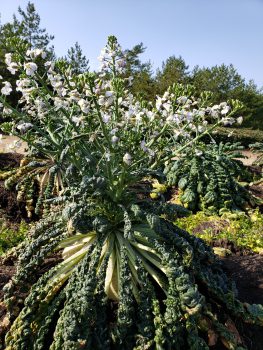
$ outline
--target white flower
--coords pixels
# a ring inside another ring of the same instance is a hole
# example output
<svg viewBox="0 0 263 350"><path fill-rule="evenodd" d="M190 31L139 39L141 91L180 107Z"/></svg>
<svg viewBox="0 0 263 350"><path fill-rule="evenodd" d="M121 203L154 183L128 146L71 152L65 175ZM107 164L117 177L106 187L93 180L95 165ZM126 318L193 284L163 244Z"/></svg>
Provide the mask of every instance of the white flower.
<svg viewBox="0 0 263 350"><path fill-rule="evenodd" d="M118 133L118 128L115 128L111 130L110 133L111 135L115 135L116 133L117 131Z"/></svg>
<svg viewBox="0 0 263 350"><path fill-rule="evenodd" d="M78 116L74 116L73 115L72 120L76 125L77 126L79 126L83 121L83 116L77 117Z"/></svg>
<svg viewBox="0 0 263 350"><path fill-rule="evenodd" d="M239 124L242 124L243 120L243 117L241 116L236 119L237 123L237 124L241 125Z"/></svg>
<svg viewBox="0 0 263 350"><path fill-rule="evenodd" d="M17 71L18 67L17 63L13 62L12 62L8 65L7 70L8 70L14 75Z"/></svg>
<svg viewBox="0 0 263 350"><path fill-rule="evenodd" d="M119 139L115 134L114 136L112 136L111 140L113 144L117 143Z"/></svg>
<svg viewBox="0 0 263 350"><path fill-rule="evenodd" d="M130 154L128 153L126 153L123 157L123 161L126 165L130 165L132 161L132 158Z"/></svg>
<svg viewBox="0 0 263 350"><path fill-rule="evenodd" d="M69 104L69 102L65 100L58 97L55 97L54 100L54 104L57 110L58 109L63 108L67 108Z"/></svg>
<svg viewBox="0 0 263 350"><path fill-rule="evenodd" d="M227 102L221 102L219 106L219 107L223 108L227 106Z"/></svg>
<svg viewBox="0 0 263 350"><path fill-rule="evenodd" d="M24 69L26 70L26 74L29 76L33 76L38 67L37 66L34 62L26 62L28 63L24 63Z"/></svg>
<svg viewBox="0 0 263 350"><path fill-rule="evenodd" d="M187 112L185 115L187 121L189 122L193 121L193 114L191 112Z"/></svg>
<svg viewBox="0 0 263 350"><path fill-rule="evenodd" d="M152 121L155 119L155 115L154 112L147 110L146 112L147 116L151 122Z"/></svg>
<svg viewBox="0 0 263 350"><path fill-rule="evenodd" d="M226 115L230 110L230 106L227 106L227 105L221 110L221 114L224 115Z"/></svg>
<svg viewBox="0 0 263 350"><path fill-rule="evenodd" d="M46 61L44 64L44 65L48 70L49 74L50 73L53 71L55 64L54 62L50 61Z"/></svg>
<svg viewBox="0 0 263 350"><path fill-rule="evenodd" d="M159 96L156 101L156 107L158 111L159 111L162 105L162 100Z"/></svg>
<svg viewBox="0 0 263 350"><path fill-rule="evenodd" d="M10 53L6 53L5 56L5 62L7 65L11 65L10 64L12 61L12 54Z"/></svg>
<svg viewBox="0 0 263 350"><path fill-rule="evenodd" d="M218 113L217 110L212 110L212 108L210 113L213 118L217 118L218 117Z"/></svg>
<svg viewBox="0 0 263 350"><path fill-rule="evenodd" d="M220 108L219 105L214 105L213 107L212 105L212 110L218 110Z"/></svg>
<svg viewBox="0 0 263 350"><path fill-rule="evenodd" d="M3 78L0 74L0 80L4 79Z"/></svg>
<svg viewBox="0 0 263 350"><path fill-rule="evenodd" d="M169 93L167 90L164 94L162 99L165 100L167 100L169 97Z"/></svg>
<svg viewBox="0 0 263 350"><path fill-rule="evenodd" d="M200 150L196 149L195 152L195 154L198 156L200 156L204 153Z"/></svg>
<svg viewBox="0 0 263 350"><path fill-rule="evenodd" d="M163 106L166 111L169 112L171 108L171 104L167 102L168 103L163 103Z"/></svg>
<svg viewBox="0 0 263 350"><path fill-rule="evenodd" d="M186 103L187 99L188 100L186 96L182 96L178 98L177 101L178 104L182 104Z"/></svg>
<svg viewBox="0 0 263 350"><path fill-rule="evenodd" d="M100 96L98 100L98 104L101 105L103 105L105 101L104 97L102 96Z"/></svg>
<svg viewBox="0 0 263 350"><path fill-rule="evenodd" d="M37 49L39 48L35 49L30 50L30 49L26 51L26 55L32 58L36 58L37 56L41 56L43 59L46 58L47 55L46 52L45 52L41 49Z"/></svg>
<svg viewBox="0 0 263 350"><path fill-rule="evenodd" d="M147 149L146 144L144 140L142 141L141 142L140 146L143 151L146 152L148 151L148 147Z"/></svg>
<svg viewBox="0 0 263 350"><path fill-rule="evenodd" d="M224 126L231 125L235 123L235 119L230 117L223 117L221 121Z"/></svg>
<svg viewBox="0 0 263 350"><path fill-rule="evenodd" d="M102 117L103 122L107 124L111 118L109 114L104 114Z"/></svg>
<svg viewBox="0 0 263 350"><path fill-rule="evenodd" d="M11 115L12 114L12 110L6 107L4 107L3 112L4 115Z"/></svg>
<svg viewBox="0 0 263 350"><path fill-rule="evenodd" d="M113 95L113 91L106 91L105 93L105 97L111 97Z"/></svg>
<svg viewBox="0 0 263 350"><path fill-rule="evenodd" d="M12 92L12 87L10 83L6 81L2 83L5 85L2 87L1 92L3 95L10 95L11 90Z"/></svg>
<svg viewBox="0 0 263 350"><path fill-rule="evenodd" d="M23 123L18 125L17 124L17 129L21 131L22 132L24 132L31 128L33 125L30 123Z"/></svg>
<svg viewBox="0 0 263 350"><path fill-rule="evenodd" d="M88 113L90 108L89 107L88 102L83 99L81 99L78 101L78 105L80 106L82 112L84 113Z"/></svg>

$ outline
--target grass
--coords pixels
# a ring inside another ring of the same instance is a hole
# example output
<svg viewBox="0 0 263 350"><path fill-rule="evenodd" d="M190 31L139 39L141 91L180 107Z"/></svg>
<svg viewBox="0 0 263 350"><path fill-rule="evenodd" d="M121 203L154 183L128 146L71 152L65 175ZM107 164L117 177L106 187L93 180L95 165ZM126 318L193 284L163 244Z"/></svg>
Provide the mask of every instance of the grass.
<svg viewBox="0 0 263 350"><path fill-rule="evenodd" d="M198 213L185 218L177 219L175 224L209 243L215 240L224 239L234 243L237 247L248 248L258 253L263 251L263 215L257 210L253 210L247 215L244 213L240 213L240 215L230 214L220 217L215 215L208 216L203 212L198 212Z"/></svg>
<svg viewBox="0 0 263 350"><path fill-rule="evenodd" d="M8 225L5 221L1 219L0 222L0 255L4 254L6 251L13 247L17 245L24 240L29 228L29 225L24 222L22 222L16 226L12 226Z"/></svg>

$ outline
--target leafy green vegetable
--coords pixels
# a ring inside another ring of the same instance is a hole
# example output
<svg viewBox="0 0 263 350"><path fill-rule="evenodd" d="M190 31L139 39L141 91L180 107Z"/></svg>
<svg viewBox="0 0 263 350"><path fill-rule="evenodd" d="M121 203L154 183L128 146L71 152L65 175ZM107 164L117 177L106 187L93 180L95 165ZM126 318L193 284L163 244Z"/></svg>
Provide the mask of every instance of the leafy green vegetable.
<svg viewBox="0 0 263 350"><path fill-rule="evenodd" d="M236 180L241 174L245 175L246 171L241 162L235 158L242 158L240 151L243 148L237 143L232 145L228 143L225 144L221 143L218 145L214 143L209 144L199 143L194 148L189 147L179 159L167 165L165 170L169 185L177 185L180 191L179 200L185 207L194 211L198 210L206 210L211 213L223 213L228 210L237 210L246 206L250 200L250 196L247 190L240 185Z"/></svg>

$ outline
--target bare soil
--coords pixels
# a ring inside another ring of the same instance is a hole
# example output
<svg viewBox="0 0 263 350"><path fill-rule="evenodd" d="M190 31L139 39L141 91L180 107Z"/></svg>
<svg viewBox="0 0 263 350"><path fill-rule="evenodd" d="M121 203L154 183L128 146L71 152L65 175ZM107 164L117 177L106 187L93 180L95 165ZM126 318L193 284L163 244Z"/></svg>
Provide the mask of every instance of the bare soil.
<svg viewBox="0 0 263 350"><path fill-rule="evenodd" d="M22 154L26 153L27 144L24 142L19 143L19 147L17 147L13 148L14 142L19 141L19 138L15 136L3 136L1 140L0 138L0 153L3 152L7 153L10 152L20 153ZM1 170L1 166L0 168Z"/></svg>
<svg viewBox="0 0 263 350"><path fill-rule="evenodd" d="M11 153L0 153L0 171L5 171L14 168L18 167L22 158L23 158L23 155L18 153L13 153L9 152Z"/></svg>

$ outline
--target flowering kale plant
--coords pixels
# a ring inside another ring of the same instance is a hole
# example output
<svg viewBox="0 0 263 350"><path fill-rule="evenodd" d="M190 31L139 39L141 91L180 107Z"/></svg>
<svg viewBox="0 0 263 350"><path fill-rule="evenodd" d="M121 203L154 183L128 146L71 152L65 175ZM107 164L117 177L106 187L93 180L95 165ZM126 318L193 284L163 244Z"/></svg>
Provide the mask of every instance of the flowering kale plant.
<svg viewBox="0 0 263 350"><path fill-rule="evenodd" d="M39 182L38 211L42 203L50 208L47 216L43 211L43 217L30 232L28 239L21 247L17 273L5 287L5 304L8 311L2 328L10 329L5 338L6 349L176 349L207 349L210 341L207 335L213 333L230 349L242 349L241 340L215 315L219 305L223 305L225 313L250 323L263 324L263 306L243 304L236 299L236 293L209 247L163 218L163 214L169 214L178 208L172 205L160 205L143 199L135 193L135 185L147 176L162 177L161 169L190 145L194 145L204 134L208 134L218 125L233 122L232 115L239 106L236 102L207 108L209 95L205 93L198 98L191 97L191 87L174 86L161 97L157 97L156 104L136 100L128 90L133 78L125 78L125 57L115 37L111 36L100 56L101 68L99 72L75 75L61 62L43 62L45 54L41 51L29 51L24 58L17 43L18 53L6 57L9 70L21 72L16 89L21 93L20 106L17 110L8 105L8 96L15 87L3 82L1 102L4 114L13 115L13 122L4 125L5 129L28 143L30 161L20 169L20 175L13 174L7 182L24 181L26 177L37 177ZM35 272L49 254L57 250L62 251L63 260L37 280ZM15 296L21 288L29 294L21 311Z"/></svg>

